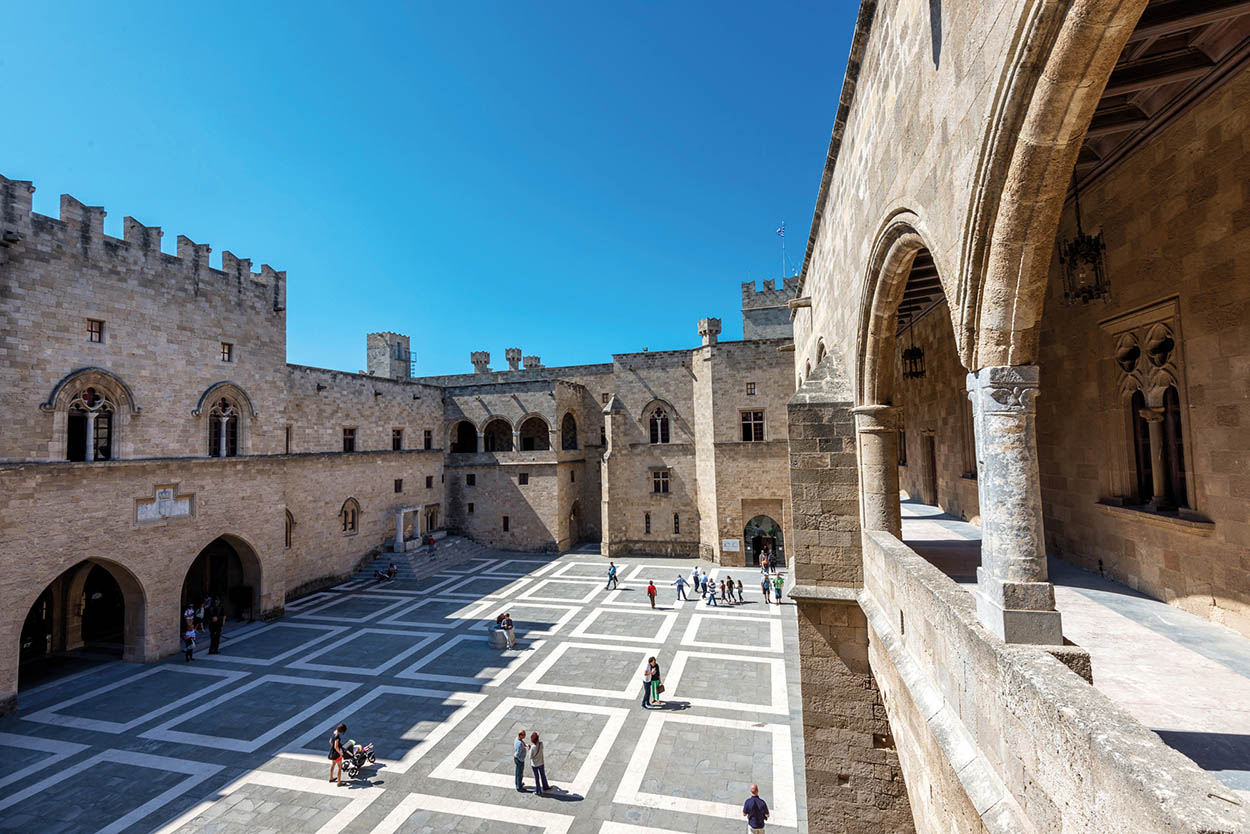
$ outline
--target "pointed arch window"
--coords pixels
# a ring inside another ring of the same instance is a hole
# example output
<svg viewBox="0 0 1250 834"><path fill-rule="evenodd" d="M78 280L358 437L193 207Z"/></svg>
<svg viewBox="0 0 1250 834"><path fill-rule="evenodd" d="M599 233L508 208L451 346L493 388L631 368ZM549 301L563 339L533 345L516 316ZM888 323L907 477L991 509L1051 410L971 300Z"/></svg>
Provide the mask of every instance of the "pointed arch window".
<svg viewBox="0 0 1250 834"><path fill-rule="evenodd" d="M291 549L293 542L293 529L295 525L294 519L289 510L284 510L284 549Z"/></svg>
<svg viewBox="0 0 1250 834"><path fill-rule="evenodd" d="M215 401L209 411L208 454L215 457L230 457L238 455L239 415L239 408L229 399L224 397Z"/></svg>
<svg viewBox="0 0 1250 834"><path fill-rule="evenodd" d="M358 502L353 498L348 498L340 510L340 521L342 534L346 536L355 535L358 531L358 527L360 508Z"/></svg>
<svg viewBox="0 0 1250 834"><path fill-rule="evenodd" d="M66 458L71 461L82 461L109 460L113 458L113 417L116 410L112 402L94 387L87 387L77 394L69 403L67 419L67 441Z"/></svg>
<svg viewBox="0 0 1250 834"><path fill-rule="evenodd" d="M657 407L651 414L649 419L650 435L650 444L668 444L670 441L670 431L669 418L663 407Z"/></svg>

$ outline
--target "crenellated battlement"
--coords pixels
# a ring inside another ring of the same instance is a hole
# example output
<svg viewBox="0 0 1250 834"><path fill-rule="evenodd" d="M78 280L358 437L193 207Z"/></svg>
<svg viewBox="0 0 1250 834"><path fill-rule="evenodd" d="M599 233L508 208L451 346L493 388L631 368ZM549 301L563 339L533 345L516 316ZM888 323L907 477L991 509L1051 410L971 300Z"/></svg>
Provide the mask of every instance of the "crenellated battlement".
<svg viewBox="0 0 1250 834"><path fill-rule="evenodd" d="M184 235L177 237L177 255L161 252L163 229L158 226L147 226L131 216L124 217L122 239L107 235L104 230L105 209L100 206L89 206L68 194L61 195L59 217L55 218L33 212L34 185L31 181L13 180L0 175L0 247L30 247L57 251L94 261L117 260L137 267L155 259L163 269L181 273L198 294L203 284L214 279L233 282L238 289L248 288L263 292L275 311L285 310L286 273L263 263L258 272L252 271L252 260L239 257L227 250L222 252L220 268L209 265L210 245L196 243Z"/></svg>
<svg viewBox="0 0 1250 834"><path fill-rule="evenodd" d="M795 277L782 279L782 286L778 288L775 280L763 280L763 290L756 290L755 281L745 282L741 285L743 310L782 306L797 295L799 278Z"/></svg>

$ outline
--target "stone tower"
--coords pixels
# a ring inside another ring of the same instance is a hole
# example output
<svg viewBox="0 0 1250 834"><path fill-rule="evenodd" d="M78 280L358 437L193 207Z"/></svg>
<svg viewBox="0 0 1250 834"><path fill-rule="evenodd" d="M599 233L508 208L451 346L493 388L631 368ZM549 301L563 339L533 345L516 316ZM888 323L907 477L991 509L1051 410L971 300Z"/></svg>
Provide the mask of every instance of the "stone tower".
<svg viewBox="0 0 1250 834"><path fill-rule="evenodd" d="M408 336L391 332L367 333L367 367L370 375L399 380L411 379L411 364L410 341Z"/></svg>
<svg viewBox="0 0 1250 834"><path fill-rule="evenodd" d="M514 371L519 369L522 358L522 350L514 347L505 349L505 356L509 369Z"/></svg>
<svg viewBox="0 0 1250 834"><path fill-rule="evenodd" d="M754 281L742 283L743 340L780 338L793 337L793 330L788 302L797 296L798 277L782 279L782 288L776 288L774 279L764 281L762 290L756 291Z"/></svg>
<svg viewBox="0 0 1250 834"><path fill-rule="evenodd" d="M480 374L489 373L490 354L486 351L473 351L471 354L471 362L474 368L474 372Z"/></svg>
<svg viewBox="0 0 1250 834"><path fill-rule="evenodd" d="M722 328L722 324L720 318L705 318L698 321L698 330L701 340L703 346L715 345Z"/></svg>

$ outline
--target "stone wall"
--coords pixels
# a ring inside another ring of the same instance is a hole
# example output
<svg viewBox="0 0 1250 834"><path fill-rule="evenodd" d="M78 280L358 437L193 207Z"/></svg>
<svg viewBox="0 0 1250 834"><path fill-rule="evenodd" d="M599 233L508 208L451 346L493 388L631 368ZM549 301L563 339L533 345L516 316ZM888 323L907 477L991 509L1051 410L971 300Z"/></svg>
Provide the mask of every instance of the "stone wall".
<svg viewBox="0 0 1250 834"><path fill-rule="evenodd" d="M1042 395L1038 400L1039 451L1048 548L1055 554L1250 636L1250 518L1246 515L1250 489L1250 405L1250 284L1244 267L1250 260L1250 195L1239 172L1250 170L1250 149L1245 140L1250 118L1244 103L1250 95L1250 71L1243 70L1080 194L1085 231L1103 231L1113 296L1107 303L1065 306L1059 264L1052 264L1041 338ZM1173 299L1178 310L1180 390L1186 403L1185 466L1190 495L1188 516L1151 514L1132 509L1135 467L1123 393L1126 376L1113 360L1114 342L1107 323L1132 312L1148 310ZM1069 206L1060 229L1061 240L1075 235L1075 214Z"/></svg>

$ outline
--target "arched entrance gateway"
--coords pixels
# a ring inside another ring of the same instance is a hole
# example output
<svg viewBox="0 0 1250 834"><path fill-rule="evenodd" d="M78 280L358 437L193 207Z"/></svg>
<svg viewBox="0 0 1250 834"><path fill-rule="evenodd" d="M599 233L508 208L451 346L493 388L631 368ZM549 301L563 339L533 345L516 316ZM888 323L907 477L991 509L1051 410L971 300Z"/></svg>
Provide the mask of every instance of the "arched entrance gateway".
<svg viewBox="0 0 1250 834"><path fill-rule="evenodd" d="M223 600L227 621L255 620L261 584L261 572L259 560L253 549L242 540L232 536L221 536L211 542L199 553L187 572L183 585L178 616L188 607L196 607L207 597Z"/></svg>
<svg viewBox="0 0 1250 834"><path fill-rule="evenodd" d="M743 538L747 552L748 565L759 565L761 557L767 554L771 564L780 566L785 564L783 539L781 527L772 517L765 515L757 515L744 526Z"/></svg>
<svg viewBox="0 0 1250 834"><path fill-rule="evenodd" d="M65 571L48 585L35 600L26 615L19 641L19 687L25 687L95 660L136 657L142 654L144 597L137 580L120 566L95 560L84 560Z"/></svg>

